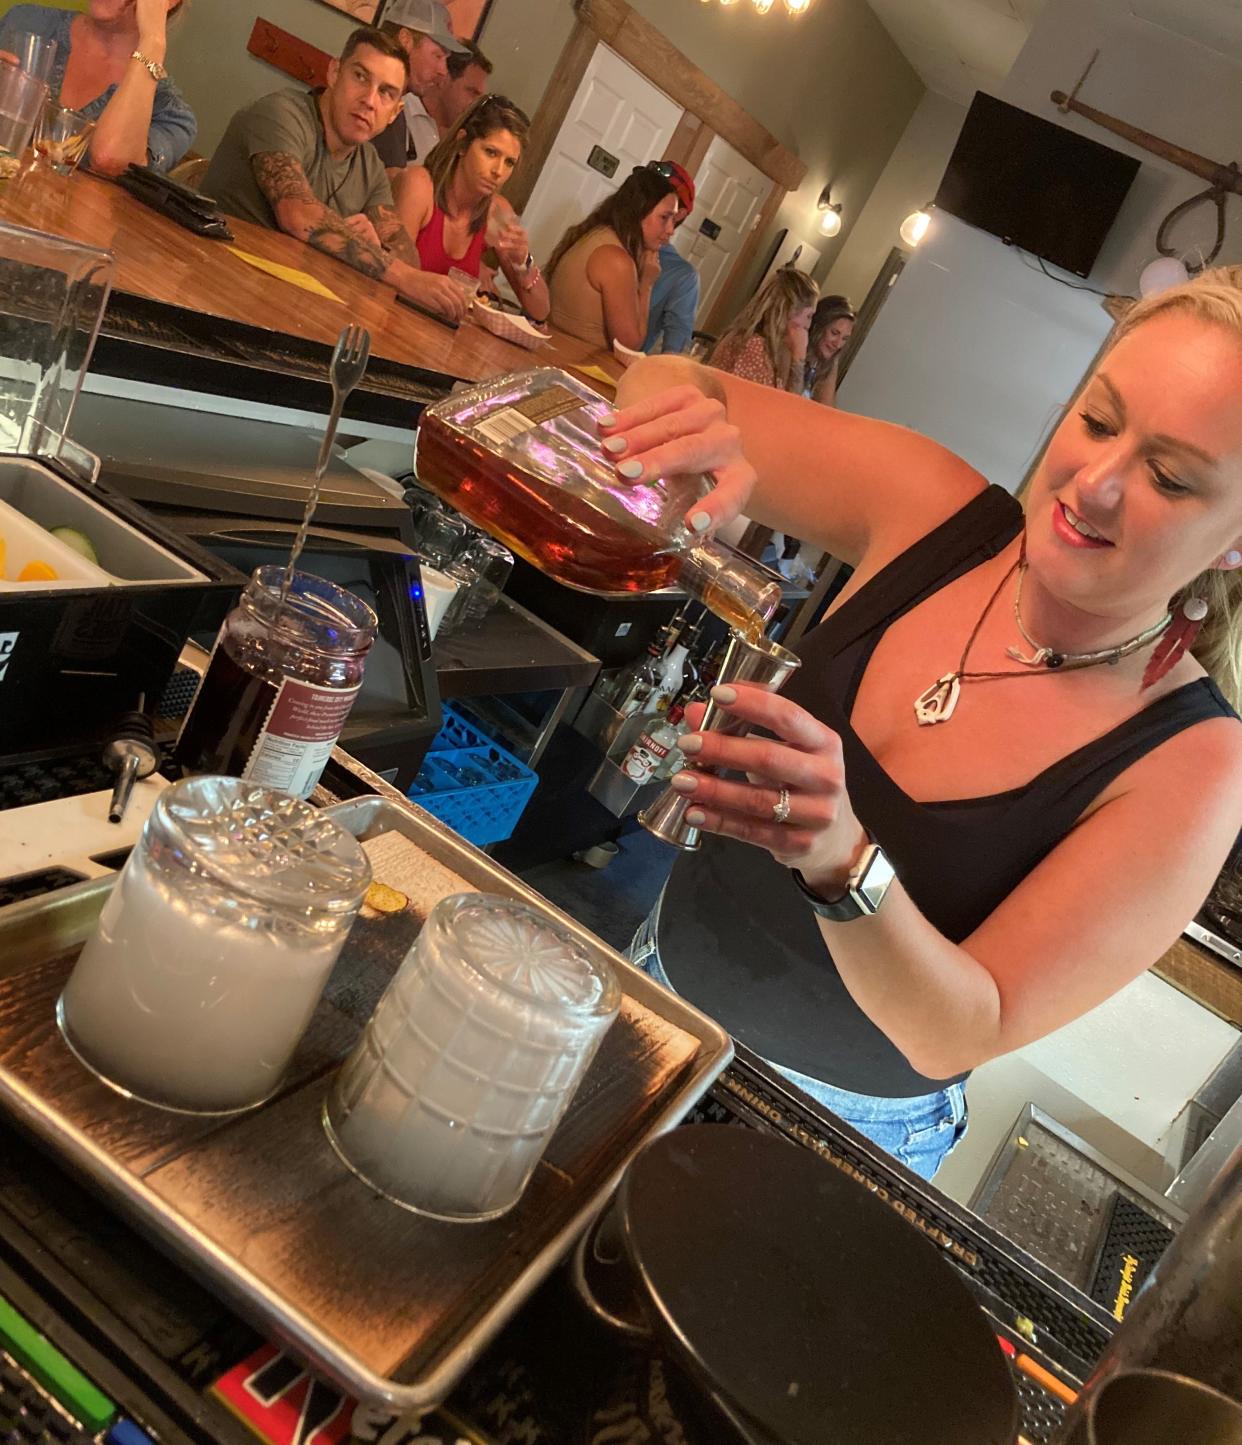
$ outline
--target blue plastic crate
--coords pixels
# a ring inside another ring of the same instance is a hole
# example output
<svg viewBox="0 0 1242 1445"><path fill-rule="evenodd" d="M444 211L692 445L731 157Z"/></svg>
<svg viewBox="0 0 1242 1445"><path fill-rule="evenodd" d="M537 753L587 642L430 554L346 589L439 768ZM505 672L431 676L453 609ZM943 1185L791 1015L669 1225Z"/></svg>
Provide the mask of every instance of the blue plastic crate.
<svg viewBox="0 0 1242 1445"><path fill-rule="evenodd" d="M477 846L486 846L509 838L537 784L537 774L469 723L452 706L442 704L442 726L432 743L409 794L410 798Z"/></svg>

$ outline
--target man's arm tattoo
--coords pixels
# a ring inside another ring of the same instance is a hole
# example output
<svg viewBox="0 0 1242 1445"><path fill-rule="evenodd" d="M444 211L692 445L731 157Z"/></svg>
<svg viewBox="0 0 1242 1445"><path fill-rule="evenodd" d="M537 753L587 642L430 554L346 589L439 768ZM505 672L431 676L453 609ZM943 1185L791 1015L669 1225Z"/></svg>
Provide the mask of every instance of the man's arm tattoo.
<svg viewBox="0 0 1242 1445"><path fill-rule="evenodd" d="M381 205L371 208L367 213L385 249L397 258L417 268L422 266L415 243L401 222L395 208Z"/></svg>
<svg viewBox="0 0 1242 1445"><path fill-rule="evenodd" d="M255 154L251 160L252 168L256 181L269 203L274 207L282 200L298 200L312 202L316 199L300 163L290 154L278 152Z"/></svg>
<svg viewBox="0 0 1242 1445"><path fill-rule="evenodd" d="M354 235L341 217L331 210L316 197L299 162L286 152L257 153L251 160L256 182L275 211L280 202L292 201L302 203L311 209L309 228L303 238L306 243L339 260L372 279L382 279L389 266L389 259L382 250Z"/></svg>
<svg viewBox="0 0 1242 1445"><path fill-rule="evenodd" d="M325 208L324 217L312 227L306 238L308 244L339 260L372 279L382 280L390 264L390 259L385 252L351 232L345 224L344 220Z"/></svg>

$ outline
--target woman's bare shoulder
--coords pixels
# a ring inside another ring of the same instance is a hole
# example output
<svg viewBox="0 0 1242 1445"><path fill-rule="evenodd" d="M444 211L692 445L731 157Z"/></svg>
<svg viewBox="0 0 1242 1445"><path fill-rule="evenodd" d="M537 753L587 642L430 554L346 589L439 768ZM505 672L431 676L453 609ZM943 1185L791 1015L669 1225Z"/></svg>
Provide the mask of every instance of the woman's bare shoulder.
<svg viewBox="0 0 1242 1445"><path fill-rule="evenodd" d="M632 258L610 231L591 253L587 263L587 269L590 279L598 284L613 283L637 284L637 269Z"/></svg>
<svg viewBox="0 0 1242 1445"><path fill-rule="evenodd" d="M434 204L434 185L430 173L424 166L412 165L397 173L393 183L394 193L407 207L412 206L418 216L420 227L429 220Z"/></svg>
<svg viewBox="0 0 1242 1445"><path fill-rule="evenodd" d="M932 533L989 490L988 480L961 457L925 437L910 433L894 442L892 460L894 470L889 481L887 505L870 509L868 558L877 568Z"/></svg>
<svg viewBox="0 0 1242 1445"><path fill-rule="evenodd" d="M1176 830L1182 845L1193 849L1200 838L1222 829L1232 840L1242 828L1242 719L1222 712L1186 726L1145 754L1115 780L1098 801L1099 806L1125 794L1143 798L1154 831ZM1201 681L1205 675L1195 663L1191 682Z"/></svg>

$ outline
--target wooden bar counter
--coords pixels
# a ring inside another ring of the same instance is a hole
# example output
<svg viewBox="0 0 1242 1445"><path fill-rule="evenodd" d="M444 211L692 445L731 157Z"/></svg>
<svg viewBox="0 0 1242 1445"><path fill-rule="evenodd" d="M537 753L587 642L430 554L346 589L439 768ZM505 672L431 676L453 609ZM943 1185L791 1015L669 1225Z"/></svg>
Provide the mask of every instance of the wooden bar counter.
<svg viewBox="0 0 1242 1445"><path fill-rule="evenodd" d="M616 378L622 369L614 357L558 332L549 344L533 352L499 339L468 319L456 331L398 302L394 290L284 234L229 217L234 242L199 237L137 201L116 184L86 173L63 178L40 166L0 188L0 219L112 251L116 260L114 291L331 346L345 325L354 321L370 330L373 355L425 370L447 381L476 380L538 365L597 366ZM230 251L230 247L310 275L341 299L334 301L257 269Z"/></svg>

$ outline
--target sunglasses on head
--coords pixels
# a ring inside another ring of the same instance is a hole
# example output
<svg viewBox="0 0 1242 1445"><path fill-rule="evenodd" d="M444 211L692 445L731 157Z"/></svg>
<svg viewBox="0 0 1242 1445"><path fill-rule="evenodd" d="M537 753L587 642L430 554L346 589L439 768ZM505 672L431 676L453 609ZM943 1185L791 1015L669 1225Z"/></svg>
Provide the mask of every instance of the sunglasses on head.
<svg viewBox="0 0 1242 1445"><path fill-rule="evenodd" d="M672 182L679 202L683 209L688 212L689 208L685 188L685 180L679 169L672 163L665 161L649 161L645 167L663 178Z"/></svg>

